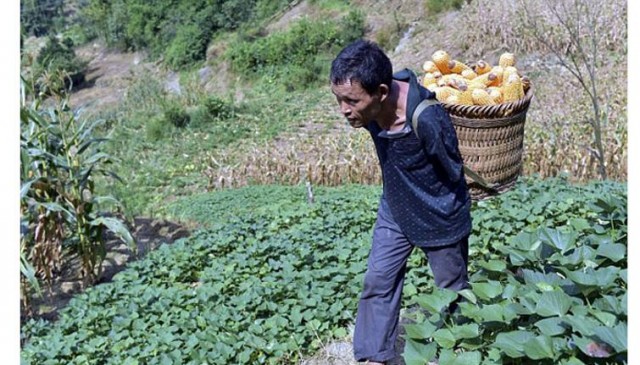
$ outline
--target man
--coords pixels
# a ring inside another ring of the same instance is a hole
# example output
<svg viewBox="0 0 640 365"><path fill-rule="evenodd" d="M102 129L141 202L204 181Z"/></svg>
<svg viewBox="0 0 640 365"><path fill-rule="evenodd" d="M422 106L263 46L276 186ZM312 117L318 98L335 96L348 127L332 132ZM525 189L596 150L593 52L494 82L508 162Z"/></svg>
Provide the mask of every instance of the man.
<svg viewBox="0 0 640 365"><path fill-rule="evenodd" d="M467 265L468 255L468 238L471 228L470 199L463 172L463 166L454 129L449 116L441 105L436 103L425 108L419 115L417 133L413 130L411 120L418 104L425 99L435 99L435 94L420 86L414 74L406 68L393 76L391 61L374 42L359 40L349 45L338 54L331 66L331 87L342 113L353 128L366 128L373 138L382 172L383 186L363 288L358 307L354 337L354 355L357 361L366 361L370 364L382 364L397 356L394 347L398 332L399 313L407 259L415 245L423 250L434 274L436 286L458 291L468 287Z"/></svg>

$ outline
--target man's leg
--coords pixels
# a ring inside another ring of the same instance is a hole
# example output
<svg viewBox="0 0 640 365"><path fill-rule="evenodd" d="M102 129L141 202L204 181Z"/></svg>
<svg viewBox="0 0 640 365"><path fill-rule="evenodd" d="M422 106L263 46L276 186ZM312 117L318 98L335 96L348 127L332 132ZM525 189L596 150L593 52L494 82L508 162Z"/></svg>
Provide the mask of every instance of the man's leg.
<svg viewBox="0 0 640 365"><path fill-rule="evenodd" d="M396 356L395 343L398 332L398 324L401 299L407 260L413 248L396 224L379 212L374 231L372 245L368 261L368 267L364 280L364 286L359 303L354 334L354 355L357 361L369 360L371 363L388 361Z"/></svg>
<svg viewBox="0 0 640 365"><path fill-rule="evenodd" d="M467 268L468 262L468 237L466 237L455 244L441 247L430 248L426 247L421 247L427 256L428 261L434 276L436 286L453 290L458 291L469 288ZM453 302L448 311L452 312L456 309L457 303Z"/></svg>

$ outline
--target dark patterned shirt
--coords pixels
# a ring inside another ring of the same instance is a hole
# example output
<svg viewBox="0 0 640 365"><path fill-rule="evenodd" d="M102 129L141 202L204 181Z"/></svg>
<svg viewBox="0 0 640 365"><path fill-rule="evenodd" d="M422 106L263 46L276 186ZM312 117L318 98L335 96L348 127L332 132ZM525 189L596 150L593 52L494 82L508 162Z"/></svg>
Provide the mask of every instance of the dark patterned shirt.
<svg viewBox="0 0 640 365"><path fill-rule="evenodd" d="M393 75L395 80L408 82L410 86L408 94L406 121L404 129L398 133L382 130L374 120L366 126L373 138L382 171L383 183L383 193L381 199L381 207L399 226L412 244L419 246L441 246L455 243L469 235L471 229L470 198L464 177L462 159L459 152L455 130L448 114L440 104L427 107L420 115L418 121L418 137L411 127L411 120L413 112L421 100L435 97L434 93L419 85L415 76L410 70L406 69Z"/></svg>

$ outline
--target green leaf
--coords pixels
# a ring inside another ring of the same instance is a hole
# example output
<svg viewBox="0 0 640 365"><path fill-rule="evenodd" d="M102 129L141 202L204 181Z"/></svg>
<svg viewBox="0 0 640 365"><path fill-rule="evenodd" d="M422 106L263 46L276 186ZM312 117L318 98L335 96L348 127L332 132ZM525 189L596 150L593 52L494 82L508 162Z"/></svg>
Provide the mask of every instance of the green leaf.
<svg viewBox="0 0 640 365"><path fill-rule="evenodd" d="M546 318L538 321L534 325L540 329L541 333L549 336L553 336L563 334L566 330L566 328L562 326L563 322L561 318L555 317Z"/></svg>
<svg viewBox="0 0 640 365"><path fill-rule="evenodd" d="M513 248L518 249L524 251L529 251L538 250L540 241L537 233L523 231L518 233L515 237L513 237L509 243ZM510 248L507 245L506 249Z"/></svg>
<svg viewBox="0 0 640 365"><path fill-rule="evenodd" d="M436 356L437 350L437 344L434 342L427 344L417 341L410 340L406 341L403 357L405 361L406 365L426 365L432 359Z"/></svg>
<svg viewBox="0 0 640 365"><path fill-rule="evenodd" d="M611 244L603 244L599 245L596 251L597 255L608 258L614 262L617 262L626 258L626 246L622 244L613 243Z"/></svg>
<svg viewBox="0 0 640 365"><path fill-rule="evenodd" d="M413 339L426 339L430 338L437 329L437 327L431 323L426 321L418 324L405 324L404 326L406 333L407 337Z"/></svg>
<svg viewBox="0 0 640 365"><path fill-rule="evenodd" d="M555 354L553 350L553 344L551 338L547 336L538 336L527 341L524 346L524 351L527 356L532 359L537 360L548 358L549 359L555 359Z"/></svg>
<svg viewBox="0 0 640 365"><path fill-rule="evenodd" d="M588 268L583 271L581 270L573 271L560 268L567 276L571 280L582 287L598 287L599 289L603 289L607 288L613 284L619 273L620 269L612 266L608 266L603 268L595 270L592 268Z"/></svg>
<svg viewBox="0 0 640 365"><path fill-rule="evenodd" d="M503 288L499 281L490 281L485 283L471 283L474 294L478 295L480 298L488 300L492 299L498 296L503 293Z"/></svg>
<svg viewBox="0 0 640 365"><path fill-rule="evenodd" d="M536 306L536 313L544 317L555 316L564 316L569 310L571 306L571 298L567 294L560 290L555 290L553 291L547 291L543 292Z"/></svg>
<svg viewBox="0 0 640 365"><path fill-rule="evenodd" d="M506 270L507 266L505 261L499 260L492 260L486 261L482 260L478 262L479 266L489 271L498 272L503 272Z"/></svg>
<svg viewBox="0 0 640 365"><path fill-rule="evenodd" d="M419 296L415 299L418 304L432 313L438 313L455 300L458 296L456 292L451 290L439 288L435 287L433 293Z"/></svg>
<svg viewBox="0 0 640 365"><path fill-rule="evenodd" d="M479 326L475 322L471 324L467 324L455 326L450 328L450 329L454 336L456 340L465 339L471 339L476 338L480 335L479 332Z"/></svg>
<svg viewBox="0 0 640 365"><path fill-rule="evenodd" d="M584 365L586 364L579 359L573 356L571 358L567 359L560 360L559 365Z"/></svg>
<svg viewBox="0 0 640 365"><path fill-rule="evenodd" d="M496 338L495 342L490 346L500 350L507 355L512 358L518 358L524 356L524 344L531 339L535 338L535 334L528 331L521 331L515 331L499 333Z"/></svg>
<svg viewBox="0 0 640 365"><path fill-rule="evenodd" d="M476 313L485 321L507 322L505 315L505 309L503 305L499 304L491 304L489 305L485 305Z"/></svg>
<svg viewBox="0 0 640 365"><path fill-rule="evenodd" d="M610 327L600 326L595 328L594 331L595 335L599 337L603 341L612 346L618 353L627 351L627 327L626 323L620 323L614 327Z"/></svg>
<svg viewBox="0 0 640 365"><path fill-rule="evenodd" d="M607 358L613 355L613 350L610 346L605 343L597 342L591 339L578 336L574 334L572 337L573 340L579 349L585 354L591 357L596 358Z"/></svg>
<svg viewBox="0 0 640 365"><path fill-rule="evenodd" d="M475 304L477 303L477 299L474 293L469 289L464 289L459 291L458 290L458 294L464 298L468 301L474 304Z"/></svg>
<svg viewBox="0 0 640 365"><path fill-rule="evenodd" d="M433 335L434 340L441 346L444 348L453 348L456 342L456 339L451 330L444 328L445 329L440 329L436 331Z"/></svg>
<svg viewBox="0 0 640 365"><path fill-rule="evenodd" d="M561 319L568 324L572 326L573 332L577 332L584 336L589 336L593 335L595 328L600 324L596 320L590 317L585 316L581 315L578 316L574 315L568 315Z"/></svg>
<svg viewBox="0 0 640 365"><path fill-rule="evenodd" d="M27 195L30 189L31 189L31 185L37 180L28 180L30 181L23 182L21 186L20 195L20 199L24 199Z"/></svg>
<svg viewBox="0 0 640 365"><path fill-rule="evenodd" d="M345 338L347 336L347 332L345 328L341 327L334 329L334 336L339 339Z"/></svg>
<svg viewBox="0 0 640 365"><path fill-rule="evenodd" d="M97 217L90 222L90 224L96 226L100 225L104 225L108 229L115 234L124 241L132 250L136 250L137 248L135 241L128 229L121 221L116 218L112 217Z"/></svg>
<svg viewBox="0 0 640 365"><path fill-rule="evenodd" d="M542 241L559 250L563 253L576 246L576 242L578 235L578 233L574 231L564 232L557 229L550 228L544 227L539 230L540 238Z"/></svg>
<svg viewBox="0 0 640 365"><path fill-rule="evenodd" d="M481 353L477 351L463 352L456 353L447 351L442 353L439 359L439 365L480 365L482 358Z"/></svg>
<svg viewBox="0 0 640 365"><path fill-rule="evenodd" d="M584 231L591 229L591 224L586 219L582 218L574 218L570 220L570 224L575 230L579 232Z"/></svg>
<svg viewBox="0 0 640 365"><path fill-rule="evenodd" d="M626 296L620 297L620 298L610 295L606 295L596 299L593 303L593 307L599 309L603 311L611 312L619 315L625 313L623 306L626 302Z"/></svg>
<svg viewBox="0 0 640 365"><path fill-rule="evenodd" d="M617 318L614 314L602 311L593 308L589 308L589 313L593 315L595 317L606 326L608 327L612 327L616 324L617 320Z"/></svg>
<svg viewBox="0 0 640 365"><path fill-rule="evenodd" d="M128 357L124 360L123 365L138 365L138 360L134 358Z"/></svg>

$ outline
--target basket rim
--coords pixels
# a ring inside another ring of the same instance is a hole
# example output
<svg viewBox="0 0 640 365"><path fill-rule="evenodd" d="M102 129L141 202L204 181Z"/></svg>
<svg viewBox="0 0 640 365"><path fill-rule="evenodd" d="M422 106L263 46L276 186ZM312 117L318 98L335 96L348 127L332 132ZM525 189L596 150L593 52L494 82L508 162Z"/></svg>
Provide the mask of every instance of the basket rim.
<svg viewBox="0 0 640 365"><path fill-rule="evenodd" d="M442 102L442 104L445 109L450 115L464 118L477 119L506 118L527 109L533 97L533 87L528 79L524 84L525 90L525 94L523 98L512 102L493 105L471 105L453 104Z"/></svg>

